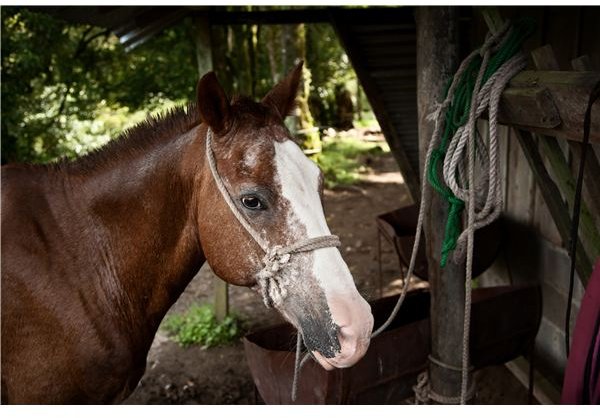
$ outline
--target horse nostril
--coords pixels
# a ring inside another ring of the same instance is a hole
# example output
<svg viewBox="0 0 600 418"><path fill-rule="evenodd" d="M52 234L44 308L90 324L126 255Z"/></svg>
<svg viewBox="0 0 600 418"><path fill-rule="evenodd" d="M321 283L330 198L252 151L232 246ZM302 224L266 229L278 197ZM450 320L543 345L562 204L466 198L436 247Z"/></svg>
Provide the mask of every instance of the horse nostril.
<svg viewBox="0 0 600 418"><path fill-rule="evenodd" d="M349 326L345 326L340 328L339 327L338 333L339 339L340 337L340 343L342 343L342 341L346 341L354 339L357 337L356 329L354 329L354 327Z"/></svg>

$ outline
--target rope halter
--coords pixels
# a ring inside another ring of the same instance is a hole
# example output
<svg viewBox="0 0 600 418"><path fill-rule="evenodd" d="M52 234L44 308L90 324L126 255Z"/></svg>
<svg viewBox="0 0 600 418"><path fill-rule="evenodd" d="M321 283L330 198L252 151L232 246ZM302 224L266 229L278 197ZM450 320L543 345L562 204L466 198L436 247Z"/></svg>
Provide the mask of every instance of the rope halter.
<svg viewBox="0 0 600 418"><path fill-rule="evenodd" d="M212 146L212 131L208 127L206 139L206 155L213 178L221 194L235 217L253 239L261 248L265 254L262 260L263 266L256 276L257 285L263 297L263 301L268 308L281 304L287 295L287 291L281 278L283 271L288 264L293 254L308 252L327 247L338 247L342 244L336 235L327 235L303 239L288 246L277 245L271 246L261 237L239 210L234 202L217 170L215 158Z"/></svg>

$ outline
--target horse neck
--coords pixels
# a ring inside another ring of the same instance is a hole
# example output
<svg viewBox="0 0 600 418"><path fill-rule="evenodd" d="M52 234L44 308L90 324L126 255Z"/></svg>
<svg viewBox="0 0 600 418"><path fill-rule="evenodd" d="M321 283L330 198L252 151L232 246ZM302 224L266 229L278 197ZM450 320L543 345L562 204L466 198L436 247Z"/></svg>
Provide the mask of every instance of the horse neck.
<svg viewBox="0 0 600 418"><path fill-rule="evenodd" d="M87 202L88 214L98 247L97 255L104 268L100 280L100 285L109 303L109 308L114 309L128 333L143 338L149 345L161 320L200 268L205 259L199 244L195 193L204 167L204 144L201 138L205 128L195 127L185 134L163 141L142 152L126 156L123 160L109 164L92 173L80 182Z"/></svg>

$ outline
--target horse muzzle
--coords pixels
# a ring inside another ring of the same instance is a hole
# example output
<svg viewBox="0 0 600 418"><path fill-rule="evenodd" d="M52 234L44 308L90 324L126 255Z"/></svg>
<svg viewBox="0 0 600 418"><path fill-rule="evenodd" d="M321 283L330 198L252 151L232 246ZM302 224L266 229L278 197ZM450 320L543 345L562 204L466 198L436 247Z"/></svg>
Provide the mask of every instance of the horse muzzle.
<svg viewBox="0 0 600 418"><path fill-rule="evenodd" d="M315 349L312 344L306 344L319 364L327 370L331 370L335 368L345 368L350 367L357 363L366 353L369 346L371 333L373 328L373 318L369 304L357 294L355 298L335 298L329 302L329 309L333 320L336 326L332 336L336 341L336 346L337 350L334 352Z"/></svg>

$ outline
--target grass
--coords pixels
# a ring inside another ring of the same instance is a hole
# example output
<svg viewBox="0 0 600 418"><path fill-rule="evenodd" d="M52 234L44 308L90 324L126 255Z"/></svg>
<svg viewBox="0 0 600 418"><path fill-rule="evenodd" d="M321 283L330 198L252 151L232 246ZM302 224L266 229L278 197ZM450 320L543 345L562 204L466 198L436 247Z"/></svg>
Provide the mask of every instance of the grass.
<svg viewBox="0 0 600 418"><path fill-rule="evenodd" d="M366 167L361 162L359 157L362 155L376 155L389 152L389 146L385 143L381 144L369 143L356 138L348 137L337 137L323 141L323 145L322 152L313 157L324 173L326 187L331 188L337 185L349 185L358 182L360 173L366 171Z"/></svg>
<svg viewBox="0 0 600 418"><path fill-rule="evenodd" d="M173 314L168 316L164 322L163 327L174 341L185 347L197 344L201 345L205 348L226 344L236 341L242 333L241 320L234 315L227 316L224 320L220 322L216 319L212 305L204 304L206 305L193 305L185 312L181 314Z"/></svg>

